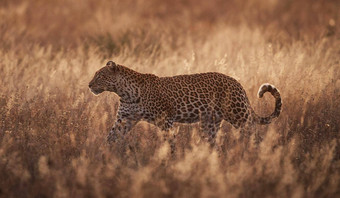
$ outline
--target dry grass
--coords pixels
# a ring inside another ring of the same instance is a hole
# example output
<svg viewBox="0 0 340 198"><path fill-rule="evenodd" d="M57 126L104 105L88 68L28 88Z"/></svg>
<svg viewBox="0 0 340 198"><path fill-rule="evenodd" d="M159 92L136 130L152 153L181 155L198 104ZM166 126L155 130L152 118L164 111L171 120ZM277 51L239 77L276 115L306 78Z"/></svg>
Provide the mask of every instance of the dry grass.
<svg viewBox="0 0 340 198"><path fill-rule="evenodd" d="M340 5L338 1L293 1L261 0L249 1L229 0L197 1L191 0L179 1L133 0L123 1L85 0L80 3L68 0L56 1L1 0L0 5L0 168L0 197L333 197L340 196L340 79L340 54L339 15ZM161 76L212 71L217 71L234 77L243 84L256 111L263 115L270 113L273 107L273 99L267 95L261 100L255 97L258 87L265 82L270 82L280 89L284 104L282 114L271 125L258 127L264 139L257 150L253 145L243 156L243 148L235 142L240 134L229 123L224 123L217 140L223 151L220 156L197 136L197 126L180 125L172 131L177 134L176 157L170 157L168 144L162 141L162 131L144 122L139 123L122 142L111 147L104 143L108 130L114 122L118 103L117 95L106 92L95 98L86 87L95 71L110 59L142 72L154 73Z"/></svg>

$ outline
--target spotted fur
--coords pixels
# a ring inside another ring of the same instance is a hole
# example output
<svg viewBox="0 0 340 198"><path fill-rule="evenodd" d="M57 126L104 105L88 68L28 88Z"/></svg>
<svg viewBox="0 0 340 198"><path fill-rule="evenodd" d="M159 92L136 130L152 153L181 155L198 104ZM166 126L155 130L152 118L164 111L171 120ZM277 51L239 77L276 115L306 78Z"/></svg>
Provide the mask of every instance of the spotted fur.
<svg viewBox="0 0 340 198"><path fill-rule="evenodd" d="M120 135L124 135L133 128L138 121L143 120L156 125L163 130L167 131L172 127L174 122L181 123L191 123L200 122L201 130L207 134L210 143L214 144L216 134L220 127L222 120L226 120L236 128L243 127L250 124L269 124L273 118L278 117L281 111L281 97L279 91L273 85L267 84L263 84L259 90L258 95L261 99L264 93L269 92L275 97L275 110L269 117L261 117L255 113L250 104L245 91L239 82L232 78L223 74L213 72L188 75L182 75L170 77L161 77L151 74L143 74L109 61L106 66L97 71L94 77L89 84L89 87L94 94L98 95L104 91L108 91L116 93L120 98L120 105L118 111L117 120L109 134L108 141L114 140Z"/></svg>

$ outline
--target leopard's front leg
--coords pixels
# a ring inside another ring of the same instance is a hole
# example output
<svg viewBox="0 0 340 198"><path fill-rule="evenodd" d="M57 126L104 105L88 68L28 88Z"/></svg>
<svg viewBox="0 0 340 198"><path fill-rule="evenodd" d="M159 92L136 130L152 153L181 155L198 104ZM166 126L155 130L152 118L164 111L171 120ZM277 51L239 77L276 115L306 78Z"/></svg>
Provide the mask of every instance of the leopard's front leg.
<svg viewBox="0 0 340 198"><path fill-rule="evenodd" d="M170 130L173 126L173 120L166 117L166 118L161 121L163 122L158 123L158 125L164 133L163 136L164 141L168 141L168 142L170 146L172 156L176 151L175 142L176 144L176 139L175 134L170 134Z"/></svg>
<svg viewBox="0 0 340 198"><path fill-rule="evenodd" d="M107 138L108 142L114 142L120 137L122 137L128 132L132 129L135 124L136 123L129 120L123 119L125 120L118 119L117 120L112 128L109 133L109 134Z"/></svg>
<svg viewBox="0 0 340 198"><path fill-rule="evenodd" d="M117 119L114 125L110 131L108 136L107 139L108 142L115 142L118 138L122 137L127 133L135 126L138 121L138 119L136 119L136 115L134 115L134 111L130 111L134 109L128 106L130 105L126 105L122 104L123 105L120 105L117 116Z"/></svg>

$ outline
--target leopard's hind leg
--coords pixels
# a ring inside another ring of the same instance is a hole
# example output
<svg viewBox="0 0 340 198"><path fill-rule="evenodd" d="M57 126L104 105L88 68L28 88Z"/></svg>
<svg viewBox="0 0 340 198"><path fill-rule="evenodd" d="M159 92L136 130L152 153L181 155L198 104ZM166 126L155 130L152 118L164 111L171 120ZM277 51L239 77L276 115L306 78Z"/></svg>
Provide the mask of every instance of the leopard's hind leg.
<svg viewBox="0 0 340 198"><path fill-rule="evenodd" d="M200 128L202 135L203 133L205 137L206 135L209 143L210 143L211 147L214 147L216 143L216 137L217 133L219 130L221 125L222 119L221 119L217 117L213 115L215 114L203 114L205 113L201 114L201 119Z"/></svg>

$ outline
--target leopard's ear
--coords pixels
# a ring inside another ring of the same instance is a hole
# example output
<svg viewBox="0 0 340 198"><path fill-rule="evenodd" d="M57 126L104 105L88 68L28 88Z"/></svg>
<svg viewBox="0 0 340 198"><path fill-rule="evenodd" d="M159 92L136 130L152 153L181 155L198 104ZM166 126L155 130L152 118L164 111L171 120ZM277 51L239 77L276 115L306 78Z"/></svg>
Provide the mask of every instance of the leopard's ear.
<svg viewBox="0 0 340 198"><path fill-rule="evenodd" d="M116 63L112 61L108 61L106 65L107 66L111 69L113 70L117 68L117 67Z"/></svg>

